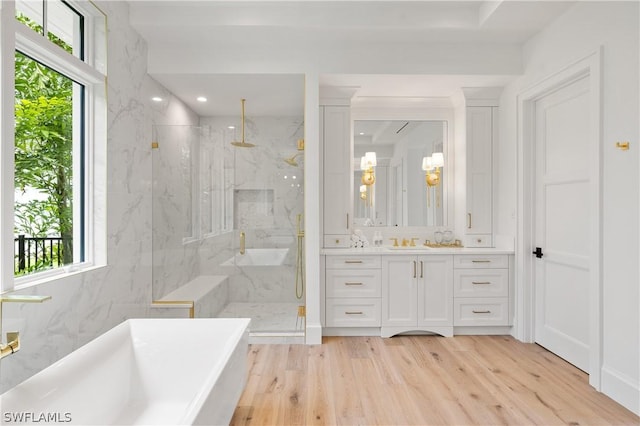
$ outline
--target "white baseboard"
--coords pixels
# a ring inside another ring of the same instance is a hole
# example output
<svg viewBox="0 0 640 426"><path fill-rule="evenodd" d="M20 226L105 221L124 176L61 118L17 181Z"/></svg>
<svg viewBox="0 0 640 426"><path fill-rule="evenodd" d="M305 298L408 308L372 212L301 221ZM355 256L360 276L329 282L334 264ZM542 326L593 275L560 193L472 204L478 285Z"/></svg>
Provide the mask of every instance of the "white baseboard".
<svg viewBox="0 0 640 426"><path fill-rule="evenodd" d="M601 391L608 396L637 415L640 415L640 385L639 381L628 376L610 367L603 366L601 373Z"/></svg>
<svg viewBox="0 0 640 426"><path fill-rule="evenodd" d="M342 336L347 337L370 336L380 336L380 327L325 327L323 330L323 336Z"/></svg>

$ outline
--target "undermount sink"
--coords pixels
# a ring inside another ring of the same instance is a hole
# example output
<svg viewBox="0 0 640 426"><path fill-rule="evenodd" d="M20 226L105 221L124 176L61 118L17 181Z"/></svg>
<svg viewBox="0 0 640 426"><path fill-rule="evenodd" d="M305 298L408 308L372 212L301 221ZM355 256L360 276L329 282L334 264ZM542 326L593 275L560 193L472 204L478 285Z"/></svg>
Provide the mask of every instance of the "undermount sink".
<svg viewBox="0 0 640 426"><path fill-rule="evenodd" d="M249 319L138 319L125 321L0 396L4 422L36 424L50 422L53 415L55 422L86 425L127 424L228 424L246 383L246 357L248 349L248 331Z"/></svg>

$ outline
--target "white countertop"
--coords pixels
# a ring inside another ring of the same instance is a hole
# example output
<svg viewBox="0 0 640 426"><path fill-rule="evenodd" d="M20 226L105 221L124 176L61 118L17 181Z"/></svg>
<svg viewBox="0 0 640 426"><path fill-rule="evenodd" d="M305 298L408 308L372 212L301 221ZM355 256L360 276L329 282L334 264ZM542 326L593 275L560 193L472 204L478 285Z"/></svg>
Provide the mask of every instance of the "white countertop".
<svg viewBox="0 0 640 426"><path fill-rule="evenodd" d="M482 255L514 254L513 249L491 248L455 247L432 248L423 246L409 247L399 247L395 248L391 246L384 246L382 247L352 248L324 248L320 250L320 254L329 256L340 255L387 255L392 254L396 255L427 254L459 254Z"/></svg>

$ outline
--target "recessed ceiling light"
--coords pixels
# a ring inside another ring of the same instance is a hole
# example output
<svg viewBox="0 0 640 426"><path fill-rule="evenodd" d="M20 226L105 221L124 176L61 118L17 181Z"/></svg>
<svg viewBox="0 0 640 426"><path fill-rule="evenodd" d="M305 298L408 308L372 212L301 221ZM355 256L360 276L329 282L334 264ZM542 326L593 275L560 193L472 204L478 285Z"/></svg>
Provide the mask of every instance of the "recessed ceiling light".
<svg viewBox="0 0 640 426"><path fill-rule="evenodd" d="M207 98L203 96L199 96L198 98L197 96L197 101L202 102L206 102L207 100Z"/></svg>
<svg viewBox="0 0 640 426"><path fill-rule="evenodd" d="M151 101L157 102L161 102L163 99L160 97L156 96L151 98L153 100Z"/></svg>
<svg viewBox="0 0 640 426"><path fill-rule="evenodd" d="M364 132L360 132L359 135L364 135Z"/></svg>
<svg viewBox="0 0 640 426"><path fill-rule="evenodd" d="M229 128L227 129L235 129L235 126L231 125L227 127Z"/></svg>

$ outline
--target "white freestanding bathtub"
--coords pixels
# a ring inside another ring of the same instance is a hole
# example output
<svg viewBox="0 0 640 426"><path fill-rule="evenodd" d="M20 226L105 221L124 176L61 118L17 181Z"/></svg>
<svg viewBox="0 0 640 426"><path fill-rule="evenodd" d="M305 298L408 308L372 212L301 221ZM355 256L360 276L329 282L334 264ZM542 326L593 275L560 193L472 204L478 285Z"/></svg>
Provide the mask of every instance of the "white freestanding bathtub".
<svg viewBox="0 0 640 426"><path fill-rule="evenodd" d="M61 424L178 425L189 424L225 425L229 423L246 382L249 319L137 319L124 322L40 372L0 396L1 424Z"/></svg>

